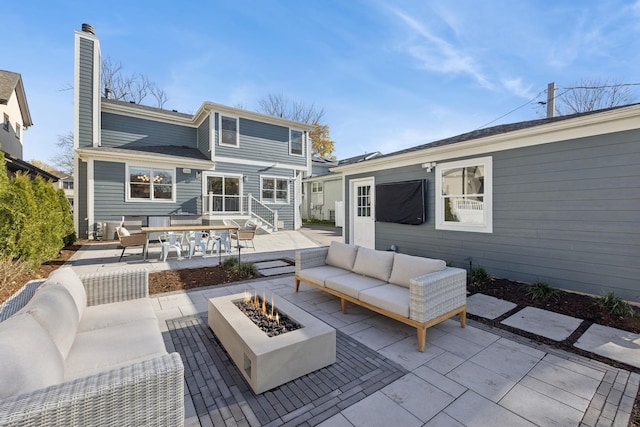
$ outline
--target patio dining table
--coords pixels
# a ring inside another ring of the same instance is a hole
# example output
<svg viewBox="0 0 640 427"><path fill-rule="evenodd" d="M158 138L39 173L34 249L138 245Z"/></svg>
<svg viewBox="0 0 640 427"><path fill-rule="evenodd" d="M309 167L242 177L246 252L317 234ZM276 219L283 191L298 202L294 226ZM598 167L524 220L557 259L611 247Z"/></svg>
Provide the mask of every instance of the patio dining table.
<svg viewBox="0 0 640 427"><path fill-rule="evenodd" d="M141 231L146 234L146 238L143 253L144 259L146 262L149 243L149 237L150 233L184 232L195 231L211 231L228 230L231 234L231 231L238 230L239 227L235 225L201 225L196 224L192 225L185 225L163 226L155 226L141 227ZM241 247L238 243L238 257L240 257L240 251Z"/></svg>

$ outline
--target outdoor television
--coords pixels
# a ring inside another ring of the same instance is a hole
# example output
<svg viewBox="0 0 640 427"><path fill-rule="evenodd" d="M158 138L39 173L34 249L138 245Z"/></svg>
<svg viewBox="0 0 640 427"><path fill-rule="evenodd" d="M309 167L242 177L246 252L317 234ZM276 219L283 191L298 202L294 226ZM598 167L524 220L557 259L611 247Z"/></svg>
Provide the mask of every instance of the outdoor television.
<svg viewBox="0 0 640 427"><path fill-rule="evenodd" d="M375 213L376 221L402 224L419 225L426 221L426 205L425 207L427 182L424 180L407 181L381 184L376 185L375 192Z"/></svg>

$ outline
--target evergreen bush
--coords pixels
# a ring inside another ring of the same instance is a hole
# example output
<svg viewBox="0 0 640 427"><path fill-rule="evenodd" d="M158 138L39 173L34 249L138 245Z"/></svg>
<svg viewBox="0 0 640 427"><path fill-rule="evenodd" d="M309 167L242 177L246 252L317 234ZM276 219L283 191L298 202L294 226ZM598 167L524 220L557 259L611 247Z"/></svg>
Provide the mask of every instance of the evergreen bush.
<svg viewBox="0 0 640 427"><path fill-rule="evenodd" d="M33 179L27 175L19 173L12 177L7 176L4 156L0 156L0 258L26 263L32 270L44 262L56 257L65 244L72 244L75 240L75 232L70 208L63 191L54 189L50 182L45 181L41 176Z"/></svg>

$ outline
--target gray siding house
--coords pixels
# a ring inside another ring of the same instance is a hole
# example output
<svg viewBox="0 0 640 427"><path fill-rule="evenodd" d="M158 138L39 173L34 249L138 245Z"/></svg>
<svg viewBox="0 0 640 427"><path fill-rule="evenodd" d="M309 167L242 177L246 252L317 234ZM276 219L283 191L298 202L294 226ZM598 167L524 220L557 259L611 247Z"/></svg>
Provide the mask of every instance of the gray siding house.
<svg viewBox="0 0 640 427"><path fill-rule="evenodd" d="M100 92L100 45L92 27L83 23L83 30L75 32L75 185L75 222L79 237L97 238L106 224L118 224L123 217L143 225L160 225L195 217L208 224L228 219L242 220L252 218L260 219L267 230L294 229L301 225L301 180L311 169L309 132L312 126L205 101L195 114L188 114L103 98Z"/></svg>
<svg viewBox="0 0 640 427"><path fill-rule="evenodd" d="M482 267L495 276L526 282L543 281L555 287L598 295L611 292L633 302L640 302L640 187L638 176L640 161L640 104L587 113L497 126L480 130L393 153L353 165L339 166L331 170L342 174L345 197L345 241L386 250L394 244L399 252L442 259L452 265L469 269ZM411 204L382 202L382 184L403 183L407 181L423 182L425 221L418 225L376 221L376 208L397 214Z"/></svg>

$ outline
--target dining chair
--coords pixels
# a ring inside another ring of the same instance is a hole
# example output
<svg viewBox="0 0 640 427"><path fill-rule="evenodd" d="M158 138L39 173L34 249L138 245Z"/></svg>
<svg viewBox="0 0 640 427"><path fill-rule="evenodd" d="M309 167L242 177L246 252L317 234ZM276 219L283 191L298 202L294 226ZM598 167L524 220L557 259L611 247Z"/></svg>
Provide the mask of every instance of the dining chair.
<svg viewBox="0 0 640 427"><path fill-rule="evenodd" d="M182 246L183 234L179 233L171 232L167 232L169 233L159 235L158 239L161 245L161 255L160 259L165 262L170 251L173 250L176 252L179 260L182 259Z"/></svg>
<svg viewBox="0 0 640 427"><path fill-rule="evenodd" d="M187 236L187 240L189 255L190 260L198 247L199 248L203 257L206 255L209 237L209 233L201 231L190 231Z"/></svg>

